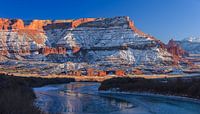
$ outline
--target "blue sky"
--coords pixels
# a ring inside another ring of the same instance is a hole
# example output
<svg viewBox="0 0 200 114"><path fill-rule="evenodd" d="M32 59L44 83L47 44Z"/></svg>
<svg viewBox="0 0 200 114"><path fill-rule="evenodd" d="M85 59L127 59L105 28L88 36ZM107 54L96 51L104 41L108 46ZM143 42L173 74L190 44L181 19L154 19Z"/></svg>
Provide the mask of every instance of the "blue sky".
<svg viewBox="0 0 200 114"><path fill-rule="evenodd" d="M193 36L200 36L200 0L0 0L0 17L9 18L35 19L66 19L86 17L103 17L126 16L130 16L135 23L137 27L143 31L152 35L165 42L172 38L178 39L182 39L186 37Z"/></svg>

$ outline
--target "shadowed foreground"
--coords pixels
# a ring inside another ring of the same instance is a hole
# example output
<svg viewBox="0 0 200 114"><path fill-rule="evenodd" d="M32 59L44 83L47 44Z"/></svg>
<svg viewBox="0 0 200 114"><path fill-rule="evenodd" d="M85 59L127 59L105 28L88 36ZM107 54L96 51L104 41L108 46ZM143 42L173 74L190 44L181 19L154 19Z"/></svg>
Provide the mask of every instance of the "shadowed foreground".
<svg viewBox="0 0 200 114"><path fill-rule="evenodd" d="M33 105L34 104L34 100L36 97L32 89L32 87L38 87L49 84L66 83L74 81L74 79L60 78L53 78L49 79L39 78L25 78L19 77L7 76L2 74L0 77L0 114L44 114L38 108Z"/></svg>
<svg viewBox="0 0 200 114"><path fill-rule="evenodd" d="M183 96L200 99L200 78L198 77L192 77L188 78L181 78L157 79L153 79L135 78L114 78L106 80L102 82L100 87L99 90L112 90L123 91L134 92L132 91L141 92L148 92L162 94L172 95Z"/></svg>

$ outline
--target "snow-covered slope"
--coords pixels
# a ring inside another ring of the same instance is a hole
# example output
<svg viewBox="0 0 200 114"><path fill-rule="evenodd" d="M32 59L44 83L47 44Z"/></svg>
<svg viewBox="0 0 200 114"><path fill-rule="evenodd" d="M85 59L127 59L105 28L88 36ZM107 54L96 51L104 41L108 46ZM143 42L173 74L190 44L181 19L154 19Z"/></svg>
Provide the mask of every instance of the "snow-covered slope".
<svg viewBox="0 0 200 114"><path fill-rule="evenodd" d="M176 41L181 47L189 53L192 54L200 54L200 37L190 37L185 39L184 39L181 41Z"/></svg>
<svg viewBox="0 0 200 114"><path fill-rule="evenodd" d="M195 42L198 43L196 42L200 43L200 37L188 37L190 38L185 38L183 41Z"/></svg>
<svg viewBox="0 0 200 114"><path fill-rule="evenodd" d="M0 21L0 30L1 49L0 51L2 56L10 57L11 56L18 56L18 59L37 58L38 61L40 56L42 60L57 62L63 62L86 63L98 67L104 66L111 67L109 66L118 67L126 66L149 65L172 65L174 61L172 56L163 45L164 44L153 37L144 33L136 28L134 24L129 17L122 16L124 17L104 18L85 18L74 20L58 20L54 21L48 20L34 20L28 23L30 25L24 24L20 21L16 21L13 25L13 21L2 19ZM65 48L66 50L66 54L61 51L60 47Z"/></svg>

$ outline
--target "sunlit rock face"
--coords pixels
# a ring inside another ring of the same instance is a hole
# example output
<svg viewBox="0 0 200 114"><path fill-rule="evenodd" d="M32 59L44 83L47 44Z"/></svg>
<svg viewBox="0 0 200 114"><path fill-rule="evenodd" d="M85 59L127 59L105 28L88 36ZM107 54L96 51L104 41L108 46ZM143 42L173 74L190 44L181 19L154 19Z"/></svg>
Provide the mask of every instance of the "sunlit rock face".
<svg viewBox="0 0 200 114"><path fill-rule="evenodd" d="M32 56L36 56L40 57L45 58L44 60L52 62L73 62L93 64L95 66L115 66L119 67L125 65L125 66L144 65L169 65L173 64L173 54L168 53L166 46L160 41L153 37L149 35L144 33L136 28L133 22L128 17L122 16L124 17L104 18L83 18L75 20L37 20L25 21L18 19L0 19L0 55L9 58L16 59L26 59Z"/></svg>

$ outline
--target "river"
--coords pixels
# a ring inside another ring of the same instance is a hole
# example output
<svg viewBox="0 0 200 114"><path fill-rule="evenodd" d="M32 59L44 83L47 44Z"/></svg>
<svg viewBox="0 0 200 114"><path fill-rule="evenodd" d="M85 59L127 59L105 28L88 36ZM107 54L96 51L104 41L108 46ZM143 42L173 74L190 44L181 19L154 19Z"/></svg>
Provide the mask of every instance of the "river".
<svg viewBox="0 0 200 114"><path fill-rule="evenodd" d="M34 104L42 110L48 113L53 114L91 114L200 114L200 105L199 101L195 101L190 99L185 98L161 96L157 95L133 94L128 93L110 92L98 92L99 83L87 82L75 82L67 84L50 85L33 89L36 94L37 98Z"/></svg>

